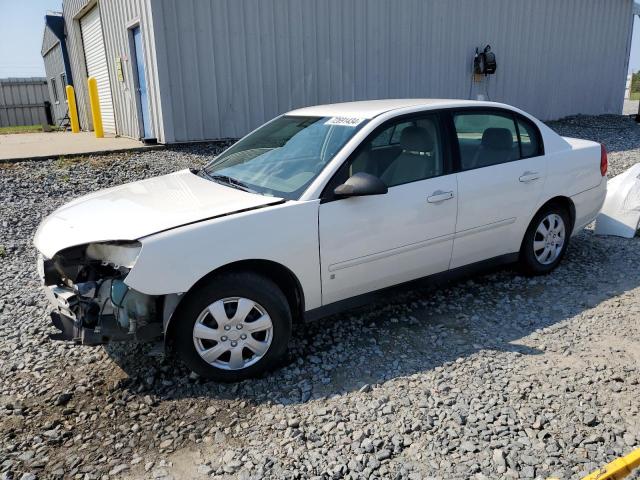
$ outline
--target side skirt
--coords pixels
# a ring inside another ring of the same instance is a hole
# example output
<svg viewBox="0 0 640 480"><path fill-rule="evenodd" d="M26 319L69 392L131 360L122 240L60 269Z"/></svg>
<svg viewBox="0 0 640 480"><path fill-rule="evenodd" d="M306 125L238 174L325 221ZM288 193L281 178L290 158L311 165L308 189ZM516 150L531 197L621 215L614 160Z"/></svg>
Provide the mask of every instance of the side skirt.
<svg viewBox="0 0 640 480"><path fill-rule="evenodd" d="M371 304L395 294L404 293L408 290L424 287L430 287L467 277L503 266L517 262L520 254L516 252L496 257L425 277L360 295L339 301L304 312L304 322L314 321L355 308Z"/></svg>

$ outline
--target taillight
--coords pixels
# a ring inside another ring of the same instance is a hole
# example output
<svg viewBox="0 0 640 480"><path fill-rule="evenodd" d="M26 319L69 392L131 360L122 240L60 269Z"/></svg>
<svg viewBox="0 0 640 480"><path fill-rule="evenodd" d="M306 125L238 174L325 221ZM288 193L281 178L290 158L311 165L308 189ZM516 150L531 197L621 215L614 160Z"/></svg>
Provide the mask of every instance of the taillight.
<svg viewBox="0 0 640 480"><path fill-rule="evenodd" d="M601 153L600 168L601 174L603 177L607 175L608 167L608 158L607 151L604 145L602 143L601 146Z"/></svg>

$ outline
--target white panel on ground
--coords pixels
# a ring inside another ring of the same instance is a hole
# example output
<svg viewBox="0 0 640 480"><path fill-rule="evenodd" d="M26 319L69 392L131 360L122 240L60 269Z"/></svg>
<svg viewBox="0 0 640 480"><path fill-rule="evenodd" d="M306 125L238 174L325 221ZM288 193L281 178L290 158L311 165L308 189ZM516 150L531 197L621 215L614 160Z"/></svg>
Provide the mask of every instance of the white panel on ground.
<svg viewBox="0 0 640 480"><path fill-rule="evenodd" d="M640 227L640 162L621 174L608 181L607 188L607 195L602 209L596 220L595 233L599 235L611 235L629 238L633 238Z"/></svg>
<svg viewBox="0 0 640 480"><path fill-rule="evenodd" d="M116 133L113 105L103 36L99 8L95 7L88 13L80 19L80 24L83 44L88 75L96 78L98 89L100 106L104 131L108 133Z"/></svg>

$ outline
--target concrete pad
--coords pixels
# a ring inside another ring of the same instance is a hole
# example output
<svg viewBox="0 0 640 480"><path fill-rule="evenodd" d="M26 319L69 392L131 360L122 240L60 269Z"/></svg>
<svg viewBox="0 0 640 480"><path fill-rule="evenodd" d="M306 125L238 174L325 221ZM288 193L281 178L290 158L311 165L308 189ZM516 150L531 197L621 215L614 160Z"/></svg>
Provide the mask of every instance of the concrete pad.
<svg viewBox="0 0 640 480"><path fill-rule="evenodd" d="M132 150L141 150L163 148L157 145L144 145L141 141L123 137L114 137L96 138L93 132L81 132L76 134L69 132L53 132L32 133L0 135L0 161L55 158L60 156L90 154L98 154Z"/></svg>
<svg viewBox="0 0 640 480"><path fill-rule="evenodd" d="M631 100L625 99L624 104L623 115L628 115L637 114L639 110L638 108L640 102L637 100Z"/></svg>

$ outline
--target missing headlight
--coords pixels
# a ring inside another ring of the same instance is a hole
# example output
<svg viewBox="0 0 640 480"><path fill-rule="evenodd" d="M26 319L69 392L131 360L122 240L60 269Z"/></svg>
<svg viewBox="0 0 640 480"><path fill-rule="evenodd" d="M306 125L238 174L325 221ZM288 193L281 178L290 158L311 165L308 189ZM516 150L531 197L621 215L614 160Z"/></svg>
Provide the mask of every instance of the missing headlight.
<svg viewBox="0 0 640 480"><path fill-rule="evenodd" d="M87 258L94 260L98 260L104 263L112 266L117 269L124 268L131 269L137 259L141 249L141 243L137 242L123 242L93 243L88 245L86 251Z"/></svg>

